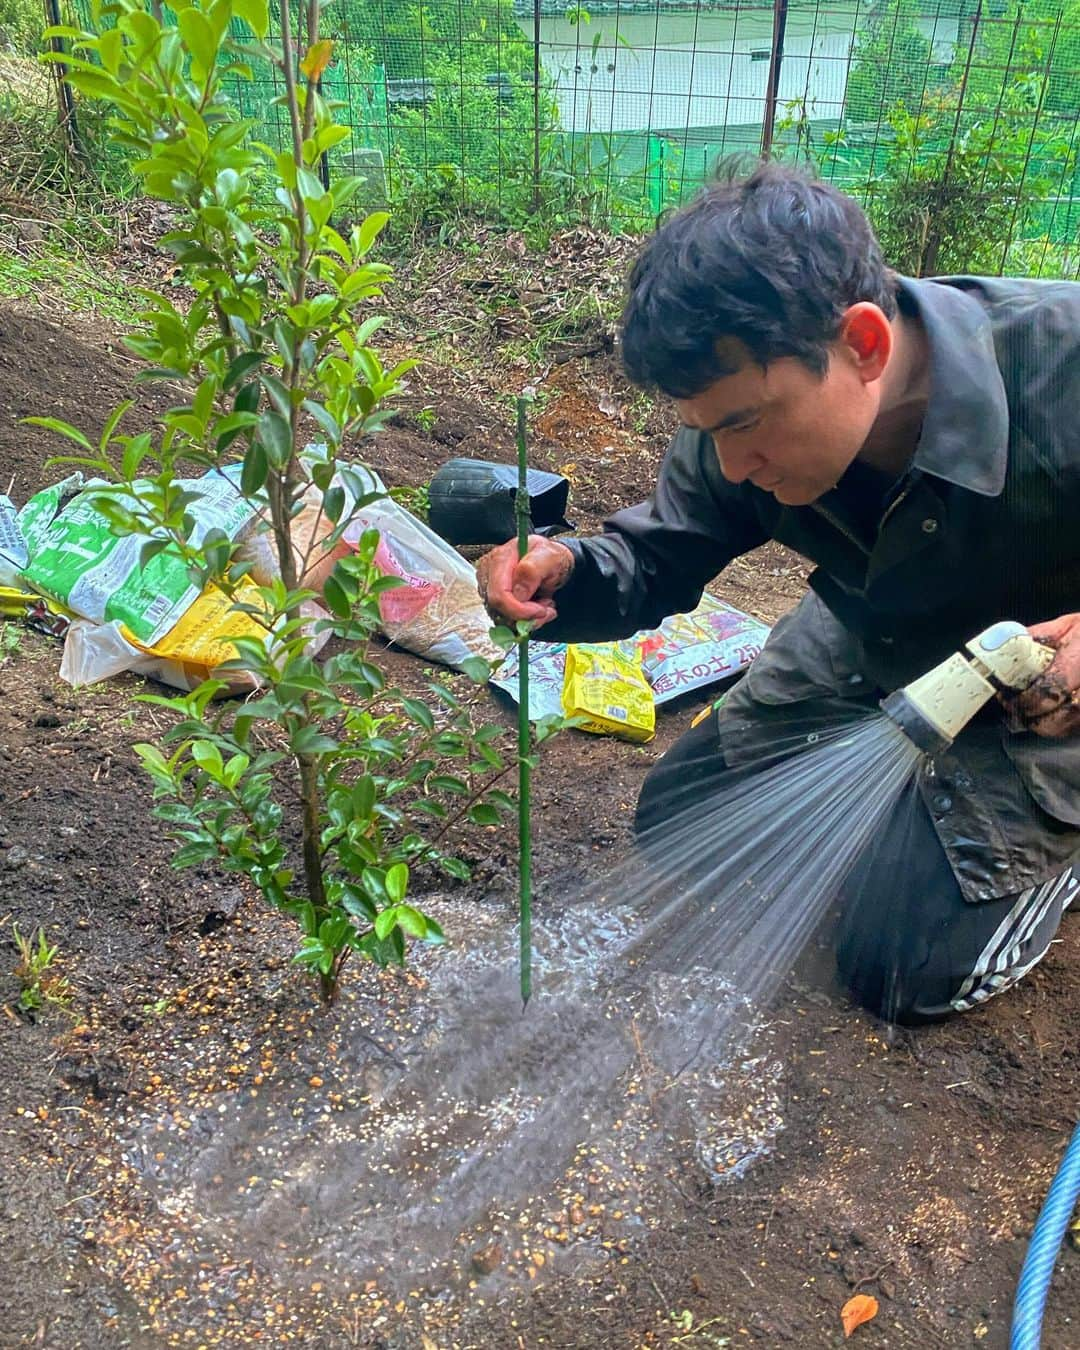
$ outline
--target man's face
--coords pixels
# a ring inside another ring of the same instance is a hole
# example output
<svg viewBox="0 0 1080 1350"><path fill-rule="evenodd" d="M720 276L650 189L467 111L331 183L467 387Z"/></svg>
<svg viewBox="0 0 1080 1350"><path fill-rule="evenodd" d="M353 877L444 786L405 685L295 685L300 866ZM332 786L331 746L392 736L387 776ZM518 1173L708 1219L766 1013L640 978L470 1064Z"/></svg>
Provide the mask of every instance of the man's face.
<svg viewBox="0 0 1080 1350"><path fill-rule="evenodd" d="M843 342L832 345L826 375L818 376L795 357L778 358L764 368L747 358L732 375L721 377L699 395L674 401L683 424L712 433L723 476L735 484L747 480L774 495L784 506L806 506L834 487L861 449L876 418L880 400L880 381L867 379Z"/></svg>

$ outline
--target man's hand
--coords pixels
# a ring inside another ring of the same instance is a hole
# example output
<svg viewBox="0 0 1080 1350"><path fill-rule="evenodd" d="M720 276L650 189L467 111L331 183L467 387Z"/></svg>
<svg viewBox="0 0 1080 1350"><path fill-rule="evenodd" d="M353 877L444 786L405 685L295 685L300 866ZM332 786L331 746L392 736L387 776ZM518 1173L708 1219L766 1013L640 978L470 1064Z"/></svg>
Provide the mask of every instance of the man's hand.
<svg viewBox="0 0 1080 1350"><path fill-rule="evenodd" d="M552 598L557 590L566 583L574 567L574 554L566 546L538 535L530 535L526 555L519 560L517 540L511 540L481 557L476 565L479 593L489 612L495 619L512 624L528 620L538 627L556 617L557 610Z"/></svg>
<svg viewBox="0 0 1080 1350"><path fill-rule="evenodd" d="M1026 729L1043 736L1062 737L1080 734L1080 613L1073 613L1049 622L1031 626L1028 630L1034 638L1056 649L1056 655L1046 671L1023 691L1008 701L1008 707Z"/></svg>

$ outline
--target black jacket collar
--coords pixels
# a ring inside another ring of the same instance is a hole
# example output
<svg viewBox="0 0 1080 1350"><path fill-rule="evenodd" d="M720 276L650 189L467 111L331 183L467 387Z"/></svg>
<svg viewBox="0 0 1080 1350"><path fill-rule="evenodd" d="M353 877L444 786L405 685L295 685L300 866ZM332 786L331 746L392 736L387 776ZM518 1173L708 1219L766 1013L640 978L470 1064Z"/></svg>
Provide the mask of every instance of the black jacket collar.
<svg viewBox="0 0 1080 1350"><path fill-rule="evenodd" d="M957 286L961 279L923 280L897 277L901 307L921 320L928 340L930 368L929 404L911 468L984 496L998 496L1004 487L1008 458L1009 412L1005 386L997 359L990 316L978 298Z"/></svg>

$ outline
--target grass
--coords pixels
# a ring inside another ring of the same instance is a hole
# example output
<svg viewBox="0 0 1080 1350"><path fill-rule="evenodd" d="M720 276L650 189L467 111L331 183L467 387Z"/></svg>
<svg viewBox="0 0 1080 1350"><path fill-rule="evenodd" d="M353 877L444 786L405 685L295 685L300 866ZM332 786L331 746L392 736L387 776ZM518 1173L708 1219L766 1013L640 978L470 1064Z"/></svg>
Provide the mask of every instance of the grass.
<svg viewBox="0 0 1080 1350"><path fill-rule="evenodd" d="M131 290L114 279L100 263L88 256L74 255L48 239L25 253L18 252L9 244L0 244L0 294L8 301L30 300L37 301L48 300L52 307L58 299L73 313L85 315L99 314L114 319L129 322L131 317Z"/></svg>

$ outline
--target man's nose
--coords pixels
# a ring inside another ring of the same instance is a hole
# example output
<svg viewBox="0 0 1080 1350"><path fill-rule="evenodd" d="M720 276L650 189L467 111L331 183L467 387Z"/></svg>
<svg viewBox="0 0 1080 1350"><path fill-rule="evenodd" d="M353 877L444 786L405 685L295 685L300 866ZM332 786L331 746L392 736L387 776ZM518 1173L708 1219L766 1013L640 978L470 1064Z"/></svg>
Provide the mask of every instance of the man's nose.
<svg viewBox="0 0 1080 1350"><path fill-rule="evenodd" d="M764 458L756 451L745 450L741 451L734 448L729 442L723 445L717 444L716 451L723 475L729 481L736 484L741 483L766 464Z"/></svg>

